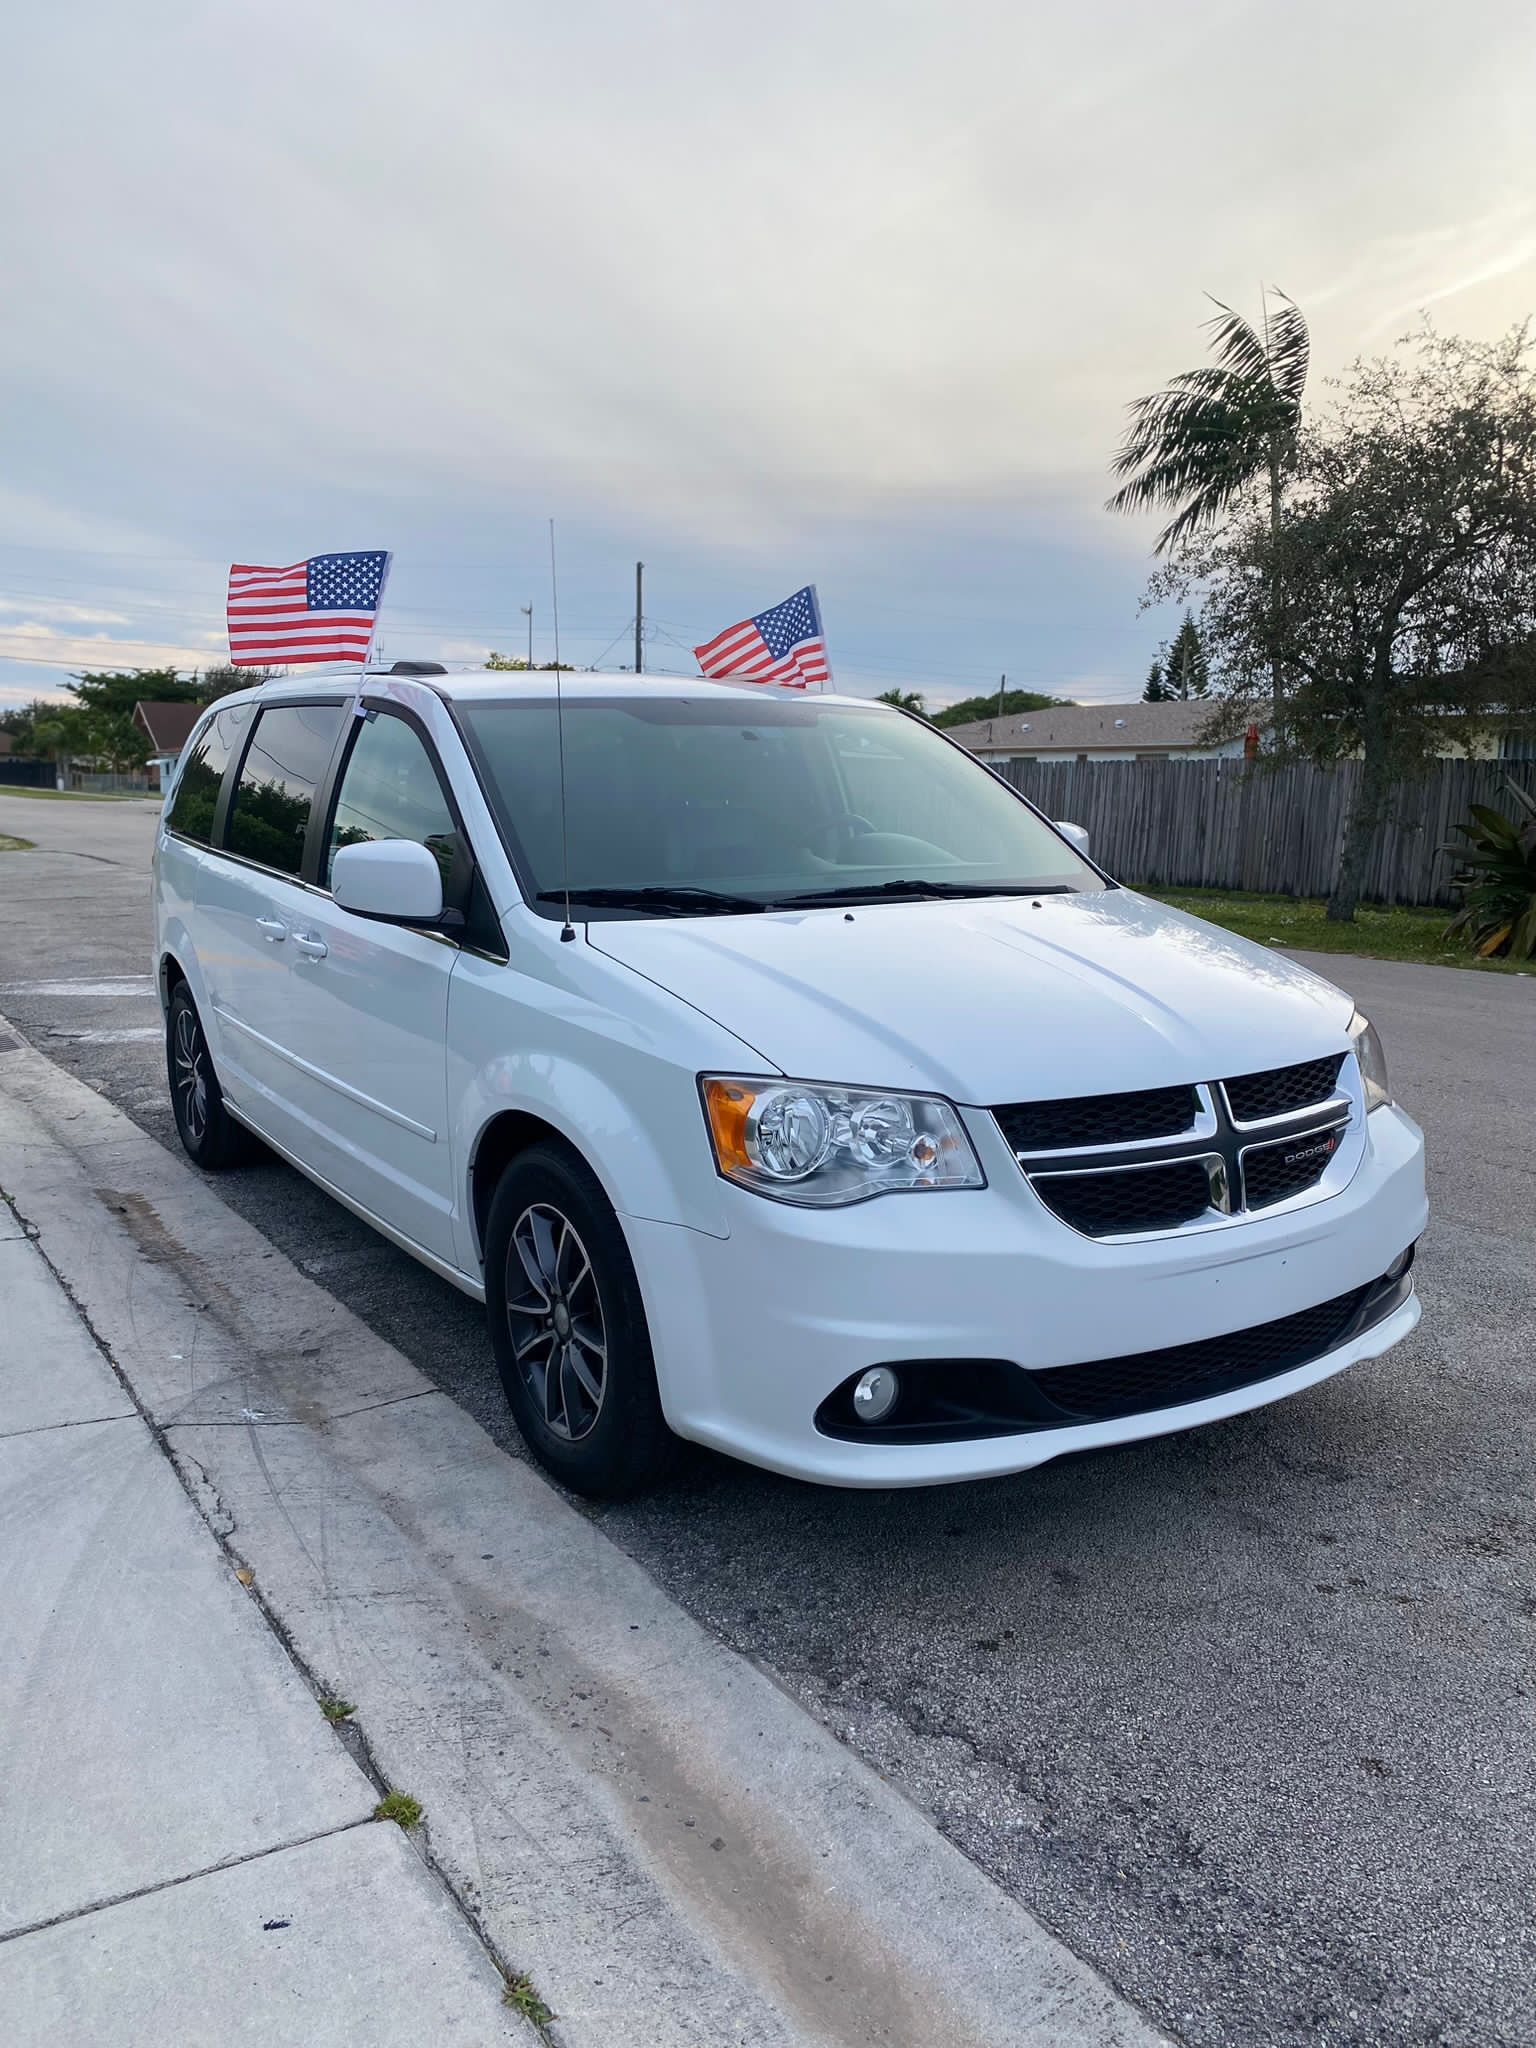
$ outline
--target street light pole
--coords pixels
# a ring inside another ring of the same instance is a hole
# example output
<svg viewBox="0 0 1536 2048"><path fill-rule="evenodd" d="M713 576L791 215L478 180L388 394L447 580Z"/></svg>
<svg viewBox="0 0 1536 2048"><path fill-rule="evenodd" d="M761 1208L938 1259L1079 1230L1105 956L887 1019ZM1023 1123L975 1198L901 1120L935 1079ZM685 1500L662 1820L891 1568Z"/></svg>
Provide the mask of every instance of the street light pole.
<svg viewBox="0 0 1536 2048"><path fill-rule="evenodd" d="M643 671L643 562L636 562L635 606L634 672L638 675Z"/></svg>
<svg viewBox="0 0 1536 2048"><path fill-rule="evenodd" d="M530 603L519 608L527 618L528 622L527 643L527 667L530 672L533 666L533 605Z"/></svg>

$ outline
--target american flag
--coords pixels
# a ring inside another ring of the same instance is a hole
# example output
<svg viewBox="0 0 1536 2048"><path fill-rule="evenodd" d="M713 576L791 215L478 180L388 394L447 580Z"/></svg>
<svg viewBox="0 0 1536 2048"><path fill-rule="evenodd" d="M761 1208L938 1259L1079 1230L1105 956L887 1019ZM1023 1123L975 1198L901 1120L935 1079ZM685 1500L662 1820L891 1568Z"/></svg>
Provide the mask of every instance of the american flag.
<svg viewBox="0 0 1536 2048"><path fill-rule="evenodd" d="M231 663L235 666L329 662L366 663L371 649L378 609L391 557L383 550L319 555L285 568L234 564L229 573L227 608Z"/></svg>
<svg viewBox="0 0 1536 2048"><path fill-rule="evenodd" d="M728 628L694 651L705 676L716 679L736 678L794 688L826 684L831 678L815 586L806 586L776 606Z"/></svg>

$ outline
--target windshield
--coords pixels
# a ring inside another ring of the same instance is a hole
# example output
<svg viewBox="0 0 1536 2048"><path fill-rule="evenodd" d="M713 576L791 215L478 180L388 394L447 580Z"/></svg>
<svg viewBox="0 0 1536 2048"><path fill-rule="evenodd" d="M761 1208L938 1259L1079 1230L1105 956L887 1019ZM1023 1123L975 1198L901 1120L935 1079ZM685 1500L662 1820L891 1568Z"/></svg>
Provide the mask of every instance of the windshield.
<svg viewBox="0 0 1536 2048"><path fill-rule="evenodd" d="M914 720L882 707L764 701L761 707L706 692L697 698L571 696L565 703L566 839L573 904L585 918L744 912L799 899L872 901L917 896L1003 893L1010 889L1096 891L1108 886L1056 833L977 761ZM556 707L552 701L460 701L458 707L504 833L543 914L558 917L563 875Z"/></svg>

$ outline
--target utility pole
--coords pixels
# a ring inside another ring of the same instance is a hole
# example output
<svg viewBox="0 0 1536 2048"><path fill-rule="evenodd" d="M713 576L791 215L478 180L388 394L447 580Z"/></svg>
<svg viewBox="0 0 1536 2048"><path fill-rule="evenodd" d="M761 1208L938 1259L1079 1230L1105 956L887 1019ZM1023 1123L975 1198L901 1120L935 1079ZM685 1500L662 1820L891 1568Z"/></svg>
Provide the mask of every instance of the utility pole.
<svg viewBox="0 0 1536 2048"><path fill-rule="evenodd" d="M530 672L533 666L533 620L534 608L531 603L520 607L521 612L525 615L528 621L527 640L527 667Z"/></svg>
<svg viewBox="0 0 1536 2048"><path fill-rule="evenodd" d="M1006 684L1006 673L1002 673L1000 678L997 715L1000 720L1004 714L1004 704Z"/></svg>
<svg viewBox="0 0 1536 2048"><path fill-rule="evenodd" d="M635 608L634 672L638 675L643 672L643 577L644 563L636 561Z"/></svg>

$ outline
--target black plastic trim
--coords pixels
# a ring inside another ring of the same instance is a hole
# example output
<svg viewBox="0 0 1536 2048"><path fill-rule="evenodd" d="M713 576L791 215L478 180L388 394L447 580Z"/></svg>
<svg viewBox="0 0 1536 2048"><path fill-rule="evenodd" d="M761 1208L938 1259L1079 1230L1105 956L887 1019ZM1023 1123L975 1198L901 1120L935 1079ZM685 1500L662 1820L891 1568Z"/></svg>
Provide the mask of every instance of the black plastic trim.
<svg viewBox="0 0 1536 2048"><path fill-rule="evenodd" d="M1244 1387L1262 1385L1340 1349L1391 1314L1412 1295L1413 1245L1378 1279L1335 1299L1224 1337L1057 1368L1031 1370L1004 1359L873 1360L850 1375L820 1404L814 1419L818 1432L843 1441L890 1445L960 1442L1074 1427L1198 1403ZM1162 1399L1144 1399L1126 1404L1075 1408L1050 1393L1057 1372L1080 1374L1102 1366L1107 1373L1182 1354L1211 1353L1329 1308L1338 1309L1338 1324L1322 1349L1300 1346L1292 1356L1266 1360L1262 1371L1195 1372ZM852 1390L859 1377L878 1363L888 1366L902 1383L891 1419L875 1424L859 1423L852 1408Z"/></svg>

